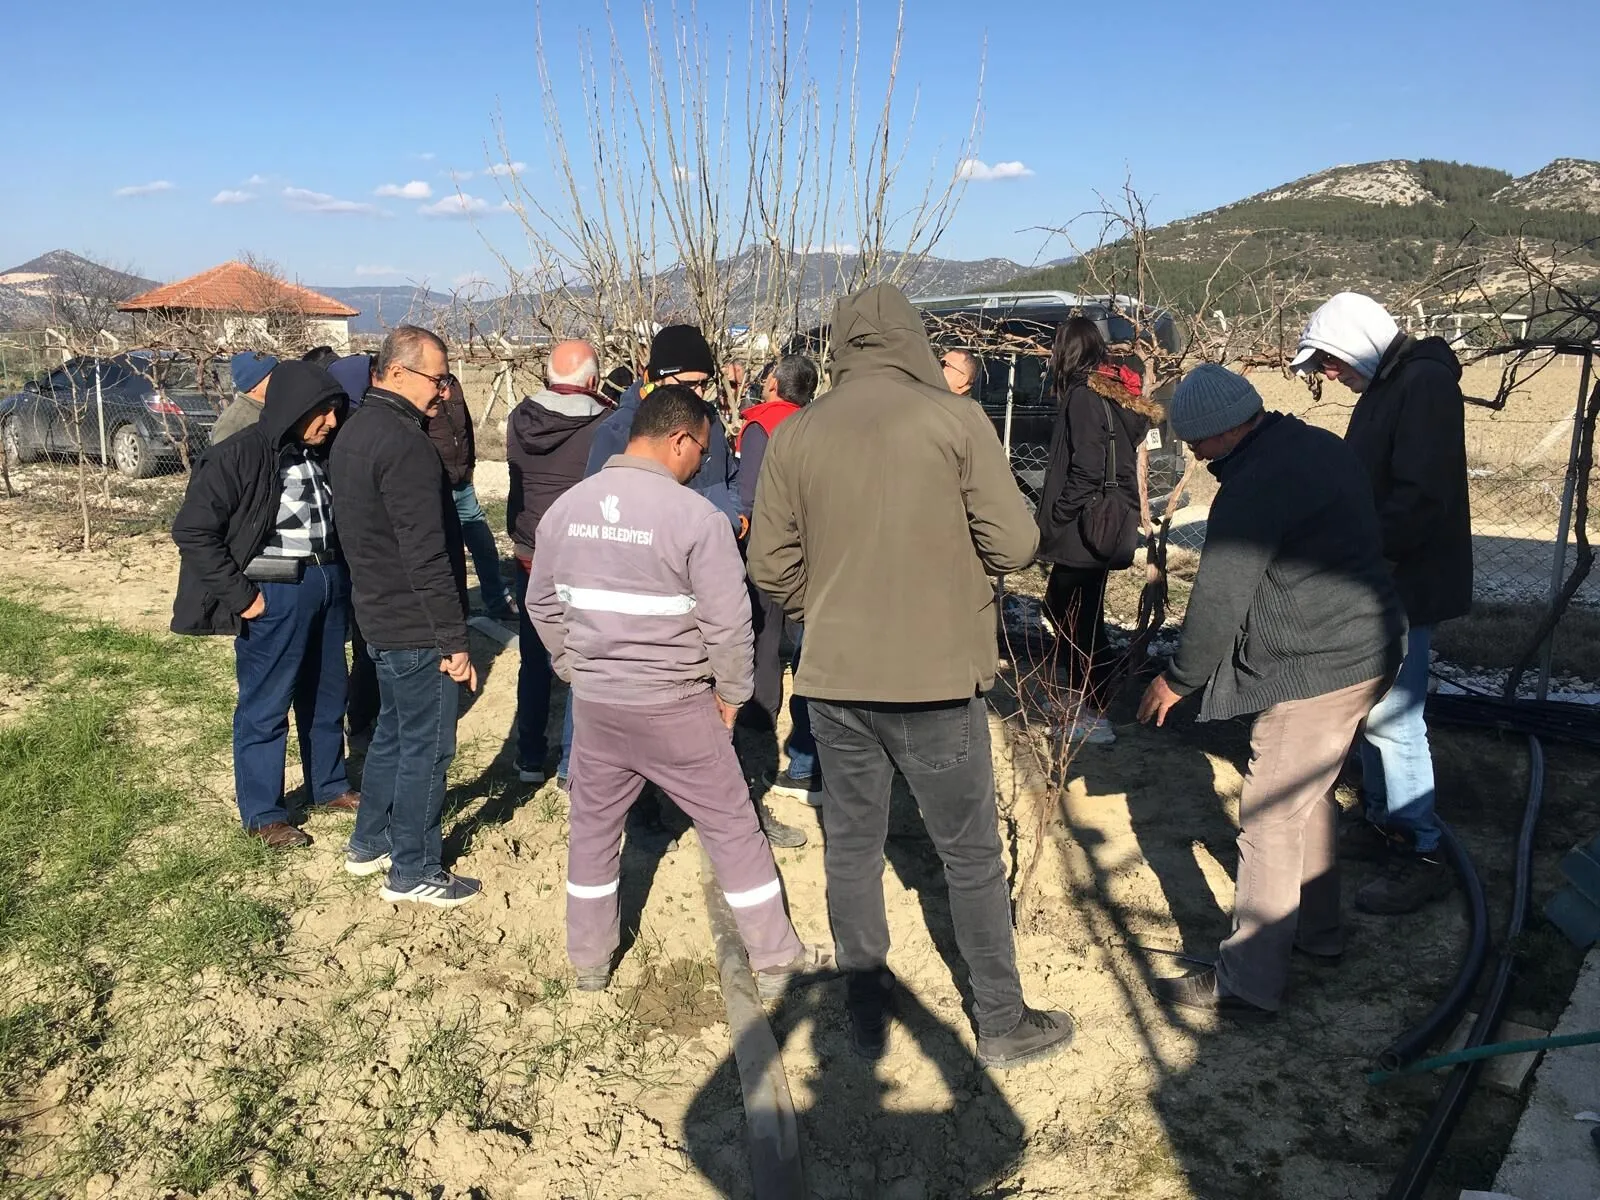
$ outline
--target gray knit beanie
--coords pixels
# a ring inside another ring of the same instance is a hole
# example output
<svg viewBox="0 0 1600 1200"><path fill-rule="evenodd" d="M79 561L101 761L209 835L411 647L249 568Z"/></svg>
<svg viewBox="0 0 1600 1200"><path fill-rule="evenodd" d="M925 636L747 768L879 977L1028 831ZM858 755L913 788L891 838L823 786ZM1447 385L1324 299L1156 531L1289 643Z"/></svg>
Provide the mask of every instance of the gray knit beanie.
<svg viewBox="0 0 1600 1200"><path fill-rule="evenodd" d="M1197 367L1182 379L1176 388L1168 405L1168 420L1172 435L1181 441L1192 443L1226 432L1248 421L1264 409L1262 398L1246 378L1218 364L1206 363Z"/></svg>

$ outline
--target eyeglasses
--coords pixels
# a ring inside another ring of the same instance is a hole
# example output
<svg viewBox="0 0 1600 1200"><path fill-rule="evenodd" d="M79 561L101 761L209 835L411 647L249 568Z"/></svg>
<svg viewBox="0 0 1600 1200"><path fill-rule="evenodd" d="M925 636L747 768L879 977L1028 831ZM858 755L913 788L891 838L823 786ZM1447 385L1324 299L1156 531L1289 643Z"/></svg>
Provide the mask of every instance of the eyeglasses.
<svg viewBox="0 0 1600 1200"><path fill-rule="evenodd" d="M453 379L452 374L448 371L439 375L432 375L410 367L404 364L396 364L406 371L429 380L434 386L436 390L442 392L448 390Z"/></svg>
<svg viewBox="0 0 1600 1200"><path fill-rule="evenodd" d="M700 441L696 436L686 429L678 431L681 435L694 443L701 450L702 455L709 454L709 443Z"/></svg>
<svg viewBox="0 0 1600 1200"><path fill-rule="evenodd" d="M663 377L662 382L688 388L703 396L706 389L713 382L711 378L696 380L684 380L676 375Z"/></svg>

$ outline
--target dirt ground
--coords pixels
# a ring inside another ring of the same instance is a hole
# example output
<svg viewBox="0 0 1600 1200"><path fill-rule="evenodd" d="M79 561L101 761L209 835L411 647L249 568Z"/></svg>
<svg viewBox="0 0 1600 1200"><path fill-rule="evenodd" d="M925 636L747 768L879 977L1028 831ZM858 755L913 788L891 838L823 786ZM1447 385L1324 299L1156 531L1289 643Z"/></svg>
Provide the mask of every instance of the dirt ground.
<svg viewBox="0 0 1600 1200"><path fill-rule="evenodd" d="M750 1196L739 1092L720 1002L692 832L670 850L629 837L622 896L628 952L608 994L569 994L563 947L565 804L557 791L519 786L513 769L516 655L483 638L474 646L484 687L463 716L445 826L447 863L485 883L484 900L452 913L401 911L341 872L342 823L320 816L285 888L295 907L281 975L252 982L199 978L176 1011L150 996L112 997L116 1050L97 1078L41 1080L23 1130L38 1175L57 1169L69 1134L100 1136L139 1113L135 1166L21 1194L103 1198L189 1195L163 1176L161 1147L217 1120L221 1084L248 1068L288 1099L261 1128L261 1150L203 1194L537 1198ZM1115 713L1119 743L1080 752L1043 824L1006 752L996 751L1013 875L1039 863L1019 904L1018 962L1030 1002L1070 1010L1080 1031L1068 1054L1006 1074L976 1066L941 869L907 795L896 797L884 878L896 969L908 997L887 1059L870 1068L849 1051L838 983L799 989L771 1008L802 1127L810 1193L820 1197L1370 1197L1384 1190L1434 1094L1427 1078L1373 1088L1363 1078L1377 1052L1445 989L1466 923L1455 901L1397 921L1351 915L1349 954L1332 971L1297 963L1285 1012L1274 1025L1241 1029L1160 1009L1144 982L1183 968L1159 950L1209 954L1229 924L1235 812L1248 731L1240 722L1147 731L1130 722L1128 693ZM65 612L157 631L167 623L178 558L161 528L122 533L85 555L42 467L25 468L18 481L30 495L0 504L4 589ZM1436 740L1442 806L1483 868L1496 929L1503 924L1512 844L1526 783L1520 745L1443 729ZM1534 903L1550 895L1560 854L1600 826L1600 760L1553 746ZM1435 1196L1489 1183L1514 1123L1518 1100L1480 1092L1439 1173ZM777 814L809 832L809 846L777 854L795 921L805 939L828 940L819 816L797 800L772 796ZM1559 937L1536 931L1510 1017L1548 1028L1562 1007L1578 958ZM423 1095L433 1115L358 1185L335 1184L338 1164L372 1155L371 1129ZM197 803L232 810L226 761L193 784ZM777 763L773 741L741 733L740 748L754 782ZM314 1142L324 1175L284 1167L283 1137ZM123 505L156 513L171 503L171 480ZM221 643L175 642L173 653L228 653ZM314 1053L295 1053L311 1029L324 1039Z"/></svg>

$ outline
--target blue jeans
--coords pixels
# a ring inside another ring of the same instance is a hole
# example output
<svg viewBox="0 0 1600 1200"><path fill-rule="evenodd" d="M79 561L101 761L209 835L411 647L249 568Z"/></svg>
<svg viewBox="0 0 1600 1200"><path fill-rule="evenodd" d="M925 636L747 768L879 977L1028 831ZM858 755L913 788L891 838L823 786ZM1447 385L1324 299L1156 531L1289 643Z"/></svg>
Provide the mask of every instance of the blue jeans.
<svg viewBox="0 0 1600 1200"><path fill-rule="evenodd" d="M389 886L399 892L441 871L441 823L447 771L456 749L456 727L461 686L440 670L441 655L438 649L383 649L367 647L375 662L380 695L380 713L363 772L362 800L349 844L352 852L365 857L390 852Z"/></svg>
<svg viewBox="0 0 1600 1200"><path fill-rule="evenodd" d="M252 829L289 820L283 788L289 710L293 707L308 796L313 803L324 803L349 791L342 724L346 705L344 647L348 629L350 584L345 566L337 563L308 567L300 583L262 583L259 587L267 608L261 616L245 623L235 645L238 697L233 723L233 751L236 794L244 827Z"/></svg>
<svg viewBox="0 0 1600 1200"><path fill-rule="evenodd" d="M1429 673L1432 626L1411 627L1405 656L1394 684L1368 715L1359 745L1367 818L1376 824L1410 835L1415 851L1428 854L1437 848L1440 836L1435 817L1435 779L1424 714Z"/></svg>
<svg viewBox="0 0 1600 1200"><path fill-rule="evenodd" d="M785 748L789 758L788 774L796 778L809 778L815 774L817 764L816 745L812 735L808 702L803 696L792 692L788 704L792 728ZM792 669L797 676L800 665L803 636L803 627L794 624Z"/></svg>
<svg viewBox="0 0 1600 1200"><path fill-rule="evenodd" d="M492 609L502 607L507 594L500 570L500 552L472 483L464 483L453 488L453 497L466 547L472 559L485 606Z"/></svg>
<svg viewBox="0 0 1600 1200"><path fill-rule="evenodd" d="M517 720L518 762L521 766L542 769L548 750L547 729L551 704L551 691L556 678L551 657L545 649L527 613L526 598L529 577L518 561L517 578L520 598L518 699ZM568 775L573 737L573 707L569 691L563 723L561 753L557 769L558 776L564 778Z"/></svg>

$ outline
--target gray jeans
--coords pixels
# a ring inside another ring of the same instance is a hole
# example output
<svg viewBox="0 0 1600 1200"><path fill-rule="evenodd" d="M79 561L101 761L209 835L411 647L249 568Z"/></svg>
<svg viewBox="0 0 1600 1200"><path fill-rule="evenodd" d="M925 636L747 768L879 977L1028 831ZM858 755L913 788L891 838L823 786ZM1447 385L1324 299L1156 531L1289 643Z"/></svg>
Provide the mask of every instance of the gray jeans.
<svg viewBox="0 0 1600 1200"><path fill-rule="evenodd" d="M1379 677L1330 693L1272 706L1258 715L1252 728L1251 757L1241 792L1236 891L1232 933L1222 944L1216 973L1220 990L1264 1009L1277 1010L1286 983L1293 945L1315 954L1336 954L1343 950L1336 834L1338 808L1332 790L1353 738L1389 682Z"/></svg>
<svg viewBox="0 0 1600 1200"><path fill-rule="evenodd" d="M886 966L890 943L882 883L892 781L896 768L905 776L944 866L956 941L968 968L979 1034L996 1037L1010 1032L1021 1017L1023 998L1016 966L1008 887L1002 862L988 724L981 698L937 704L901 705L809 701L811 723L822 770L827 896L839 967L850 972Z"/></svg>

